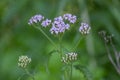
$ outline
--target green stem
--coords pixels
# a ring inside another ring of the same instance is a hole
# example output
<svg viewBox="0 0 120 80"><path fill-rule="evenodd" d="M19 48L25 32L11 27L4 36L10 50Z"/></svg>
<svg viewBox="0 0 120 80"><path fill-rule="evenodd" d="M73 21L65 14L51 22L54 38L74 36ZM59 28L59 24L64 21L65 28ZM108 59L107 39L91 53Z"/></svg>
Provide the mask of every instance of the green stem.
<svg viewBox="0 0 120 80"><path fill-rule="evenodd" d="M65 80L69 80L69 75L68 71L65 71L64 78L65 76Z"/></svg>
<svg viewBox="0 0 120 80"><path fill-rule="evenodd" d="M33 80L35 80L34 76L26 69L25 70L26 74L30 76L30 78L31 76Z"/></svg>
<svg viewBox="0 0 120 80"><path fill-rule="evenodd" d="M70 80L72 80L72 63L71 61L70 68Z"/></svg>
<svg viewBox="0 0 120 80"><path fill-rule="evenodd" d="M79 39L76 43L72 50L74 51L78 46L80 42L83 38L83 37Z"/></svg>
<svg viewBox="0 0 120 80"><path fill-rule="evenodd" d="M62 35L59 34L59 50L61 58L62 58Z"/></svg>
<svg viewBox="0 0 120 80"><path fill-rule="evenodd" d="M17 80L21 80L21 78L25 75L27 74L24 74L20 76Z"/></svg>
<svg viewBox="0 0 120 80"><path fill-rule="evenodd" d="M33 80L35 80L33 75L31 74L30 73L27 69L23 69L25 70L25 73L16 80L21 80L23 76L24 77L26 75L30 76L30 78L31 76Z"/></svg>
<svg viewBox="0 0 120 80"><path fill-rule="evenodd" d="M43 30L39 27L33 26L40 31L41 31L41 32L52 44L56 47L55 43L53 41Z"/></svg>

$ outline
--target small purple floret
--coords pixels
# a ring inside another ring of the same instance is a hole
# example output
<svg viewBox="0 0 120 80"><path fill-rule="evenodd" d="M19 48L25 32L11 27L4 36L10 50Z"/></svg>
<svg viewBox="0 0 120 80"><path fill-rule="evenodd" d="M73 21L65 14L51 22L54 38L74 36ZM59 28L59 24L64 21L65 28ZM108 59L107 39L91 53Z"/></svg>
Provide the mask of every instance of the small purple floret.
<svg viewBox="0 0 120 80"><path fill-rule="evenodd" d="M43 21L42 21L41 25L44 27L46 27L50 25L51 24L51 20L47 19Z"/></svg>
<svg viewBox="0 0 120 80"><path fill-rule="evenodd" d="M77 18L76 16L68 13L66 14L64 14L63 17L64 19L69 21L69 22L74 24L76 22Z"/></svg>
<svg viewBox="0 0 120 80"><path fill-rule="evenodd" d="M57 34L62 33L67 29L69 29L70 25L69 24L65 24L62 17L60 16L55 18L54 17L54 22L52 24L52 28L50 30L51 34Z"/></svg>
<svg viewBox="0 0 120 80"><path fill-rule="evenodd" d="M44 19L44 16L43 16L39 14L37 15L36 15L30 18L28 24L31 25L35 23L37 23Z"/></svg>

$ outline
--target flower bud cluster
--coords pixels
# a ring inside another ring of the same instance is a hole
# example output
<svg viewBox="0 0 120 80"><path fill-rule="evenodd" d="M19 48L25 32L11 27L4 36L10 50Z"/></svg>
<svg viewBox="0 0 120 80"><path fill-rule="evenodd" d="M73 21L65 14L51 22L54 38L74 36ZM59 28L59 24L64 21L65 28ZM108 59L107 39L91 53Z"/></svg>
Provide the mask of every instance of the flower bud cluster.
<svg viewBox="0 0 120 80"><path fill-rule="evenodd" d="M91 27L86 23L81 23L81 25L79 29L79 31L82 32L80 33L84 35L89 34Z"/></svg>
<svg viewBox="0 0 120 80"><path fill-rule="evenodd" d="M112 34L110 35L105 32L105 31L101 31L100 30L99 35L104 39L105 43L108 43L112 41L112 38L115 36Z"/></svg>
<svg viewBox="0 0 120 80"><path fill-rule="evenodd" d="M73 52L69 53L64 55L66 56L62 57L62 62L66 63L67 64L70 62L77 60L77 53L74 53Z"/></svg>
<svg viewBox="0 0 120 80"><path fill-rule="evenodd" d="M28 56L20 56L18 62L18 66L22 68L26 68L29 63L31 62L31 58L28 58Z"/></svg>
<svg viewBox="0 0 120 80"><path fill-rule="evenodd" d="M37 14L39 15L36 15L30 18L28 24L31 25L35 23L37 23L44 19L44 16L40 15L42 14Z"/></svg>
<svg viewBox="0 0 120 80"><path fill-rule="evenodd" d="M44 27L46 27L50 25L51 24L51 20L47 19L43 21L42 21L41 25Z"/></svg>
<svg viewBox="0 0 120 80"><path fill-rule="evenodd" d="M78 18L74 15L67 13L63 15L63 17L64 19L69 21L71 23L75 23L77 19Z"/></svg>
<svg viewBox="0 0 120 80"><path fill-rule="evenodd" d="M65 22L64 22L62 17L60 16L55 18L54 17L54 22L52 24L52 28L50 30L51 34L54 34L52 33L57 34L62 33L66 30L69 29L70 25L69 24L65 24Z"/></svg>
<svg viewBox="0 0 120 80"><path fill-rule="evenodd" d="M35 23L40 23L40 21L42 26L42 27L46 27L50 25L51 24L51 20L47 19L44 20L44 16L40 15L42 14L37 14L39 15L36 15L30 18L28 24L31 25ZM41 21L42 21L43 22L41 22Z"/></svg>

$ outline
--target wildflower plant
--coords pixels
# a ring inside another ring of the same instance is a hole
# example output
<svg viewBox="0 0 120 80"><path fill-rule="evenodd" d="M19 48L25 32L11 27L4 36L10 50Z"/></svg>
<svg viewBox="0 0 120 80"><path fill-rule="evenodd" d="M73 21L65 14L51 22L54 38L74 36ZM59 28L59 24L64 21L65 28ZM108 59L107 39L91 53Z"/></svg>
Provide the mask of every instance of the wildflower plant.
<svg viewBox="0 0 120 80"><path fill-rule="evenodd" d="M113 35L109 35L105 31L100 31L99 34L102 38L104 40L105 47L108 54L108 57L110 61L118 73L118 74L120 74L120 52L116 50L116 48L115 45L113 44ZM112 57L112 54L114 54L114 57ZM109 48L111 47L112 49ZM115 57L115 60L114 60ZM111 46L109 47L109 46ZM109 45L110 44L110 45ZM113 52L112 51L113 51Z"/></svg>
<svg viewBox="0 0 120 80"><path fill-rule="evenodd" d="M66 31L70 29L71 25L72 23L72 25L76 23L77 19L77 16L74 15L69 13L67 13L62 16L55 17L53 20L47 19L44 18L41 14L33 16L34 17L31 17L28 23L28 24L33 25L37 30L38 28L52 44L56 47L57 47L58 50L57 50L61 57L61 61L67 65L70 66L70 71L69 80L72 80L72 71L73 63L78 60L77 59L78 54L73 52L68 53L64 53L62 50L63 46L62 48L62 37L65 32ZM50 30L49 30L52 35L54 35L58 36L59 43L59 47L56 46L54 41L42 30L41 26L46 28L47 27L49 26L50 28ZM79 29L79 30L82 35L86 35L90 33L89 32L91 28L87 23L81 23L81 25ZM78 48L76 47L80 44L78 43L76 43L75 48ZM38 26L34 26L34 24L39 24L42 26L36 25Z"/></svg>
<svg viewBox="0 0 120 80"><path fill-rule="evenodd" d="M76 60L77 62L77 53L71 52L66 54L62 57L61 61L67 65L68 65L68 69L70 66L70 74L68 75L70 75L69 79L71 80L72 78L72 72L73 64Z"/></svg>
<svg viewBox="0 0 120 80"><path fill-rule="evenodd" d="M18 80L22 80L22 77L26 74L32 78L34 80L35 80L33 75L29 72L27 68L31 62L31 58L27 57L29 56L23 55L21 56L19 56L18 62L18 66L24 70L25 72L25 74L24 74L18 78Z"/></svg>
<svg viewBox="0 0 120 80"><path fill-rule="evenodd" d="M78 59L78 54L75 52L77 51L75 51L79 44L81 39L79 39L79 40L75 45L75 46L71 48L71 50L66 49L68 48L63 47L62 41L62 37L67 30L70 30L71 25L74 25L77 21L77 16L74 15L69 13L65 13L67 14L63 14L62 16L55 17L52 21L52 19L45 18L43 15L39 14L35 15L29 19L28 23L31 27L32 26L37 29L40 30L41 33L52 43L55 48L56 50L57 48L56 52L59 53L59 54L61 58L61 62L64 64L69 66L70 68L69 72L70 70L69 78L67 79L72 80L72 70L74 66L74 61L75 63ZM78 30L83 36L86 35L88 35L90 31L91 27L88 25L90 24L84 23L82 21L81 25ZM26 68L26 67L31 61L32 60L24 56L22 56L19 61L21 61L17 64L21 67ZM45 32L42 28L47 28L48 26L50 30L48 31L52 34L50 35L54 35L57 36L58 40L59 46L56 45L55 41L50 38ZM67 50L67 53L62 50L65 49Z"/></svg>

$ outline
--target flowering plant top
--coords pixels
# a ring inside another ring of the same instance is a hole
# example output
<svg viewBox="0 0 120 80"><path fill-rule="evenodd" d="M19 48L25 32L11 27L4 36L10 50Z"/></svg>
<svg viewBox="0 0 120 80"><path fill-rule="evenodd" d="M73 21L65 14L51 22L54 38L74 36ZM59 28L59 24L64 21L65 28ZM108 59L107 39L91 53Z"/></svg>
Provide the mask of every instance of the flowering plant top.
<svg viewBox="0 0 120 80"><path fill-rule="evenodd" d="M53 34L57 35L61 33L64 33L65 31L70 29L71 24L75 24L77 20L77 16L74 15L69 13L67 13L61 16L56 17L52 20L51 20L47 18L45 20L45 17L43 15L39 14L36 15L30 18L28 24L31 25L40 23L42 27L46 27L45 28L51 25L50 30L49 30L51 34ZM91 28L87 23L84 23L82 22L80 27L79 30L81 34L89 34L89 32Z"/></svg>

